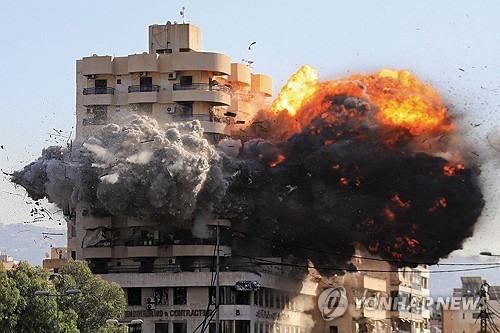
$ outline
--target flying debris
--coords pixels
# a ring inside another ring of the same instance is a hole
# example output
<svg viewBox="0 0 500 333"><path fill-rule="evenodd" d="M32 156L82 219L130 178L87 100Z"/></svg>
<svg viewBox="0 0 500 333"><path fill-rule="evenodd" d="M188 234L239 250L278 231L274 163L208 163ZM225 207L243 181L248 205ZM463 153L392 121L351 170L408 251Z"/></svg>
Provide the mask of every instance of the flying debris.
<svg viewBox="0 0 500 333"><path fill-rule="evenodd" d="M251 50L252 46L256 44L256 41L252 42L248 47L248 50Z"/></svg>

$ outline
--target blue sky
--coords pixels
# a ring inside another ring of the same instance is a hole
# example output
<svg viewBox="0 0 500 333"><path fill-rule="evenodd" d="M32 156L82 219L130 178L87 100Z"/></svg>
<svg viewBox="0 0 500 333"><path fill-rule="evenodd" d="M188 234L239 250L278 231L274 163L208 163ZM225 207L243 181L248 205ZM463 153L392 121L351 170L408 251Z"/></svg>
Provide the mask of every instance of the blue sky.
<svg viewBox="0 0 500 333"><path fill-rule="evenodd" d="M318 69L322 80L342 77L355 72L368 73L386 67L410 70L437 89L458 121L460 136L480 158L483 171L481 175L487 205L474 237L465 243L465 248L459 254L474 261L479 250L500 253L500 230L498 180L499 153L490 146L500 149L499 126L500 52L500 4L496 1L318 1L314 2L266 1L156 1L38 1L30 0L21 2L11 1L0 4L1 53L0 68L4 76L0 83L0 112L2 116L0 139L0 168L7 173L18 169L38 157L42 148L62 141L60 137L52 135L57 130L66 135L74 133L75 109L75 60L91 54L120 56L147 51L147 29L150 24L164 24L167 20L182 22L179 11L185 5L186 18L203 30L203 49L229 55L234 63L243 59L252 60L254 71L273 76L275 96L291 74L306 63ZM29 200L3 176L0 185L0 223L31 221ZM42 223L58 226L57 219ZM254 41L258 42L248 51L248 45Z"/></svg>

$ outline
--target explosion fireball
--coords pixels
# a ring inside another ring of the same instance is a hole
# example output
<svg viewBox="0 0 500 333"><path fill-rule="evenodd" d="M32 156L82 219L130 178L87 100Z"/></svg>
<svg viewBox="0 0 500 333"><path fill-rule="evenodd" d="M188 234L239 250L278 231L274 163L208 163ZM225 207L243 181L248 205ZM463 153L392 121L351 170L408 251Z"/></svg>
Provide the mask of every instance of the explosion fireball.
<svg viewBox="0 0 500 333"><path fill-rule="evenodd" d="M460 247L464 239L470 236L485 203L474 171L478 168L470 161L460 161L458 148L450 146L454 125L437 92L407 71L383 70L370 75L356 75L340 80L319 82L317 73L311 66L304 66L291 78L269 110L261 110L252 122L266 125L266 132L252 125L245 132L254 134L240 142L231 139L223 140L217 148L208 144L197 121L161 126L145 117L137 117L125 125L109 124L92 139L72 151L52 147L44 151L42 157L13 175L12 181L23 186L34 200L45 197L61 206L82 201L90 203L97 213L131 215L158 220L178 228L192 227L197 218L209 212L212 216L232 219L233 229L261 236L262 241L236 232L233 242L233 253L237 255L290 257L292 261L306 265L309 261L320 270L347 268L355 246L363 245L373 254L398 262L400 266L422 263L432 264ZM242 147L236 152L228 147ZM445 158L453 154L453 162Z"/></svg>

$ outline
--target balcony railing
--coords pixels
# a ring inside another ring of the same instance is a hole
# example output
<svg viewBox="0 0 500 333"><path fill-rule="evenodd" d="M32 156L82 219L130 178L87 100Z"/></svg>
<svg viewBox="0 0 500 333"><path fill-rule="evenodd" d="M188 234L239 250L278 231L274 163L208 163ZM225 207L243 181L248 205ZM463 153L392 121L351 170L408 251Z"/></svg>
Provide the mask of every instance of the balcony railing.
<svg viewBox="0 0 500 333"><path fill-rule="evenodd" d="M220 91L228 93L230 91L228 87L217 85L212 85L204 83L193 83L191 84L175 84L173 85L173 89L174 91L181 90L192 90L211 91Z"/></svg>
<svg viewBox="0 0 500 333"><path fill-rule="evenodd" d="M199 115L173 115L173 120L179 122L196 120L209 122L213 122L230 124L230 120L224 117L222 117L215 115L211 115L201 114Z"/></svg>
<svg viewBox="0 0 500 333"><path fill-rule="evenodd" d="M160 88L160 86L158 85L130 85L132 86L128 86L128 93L139 92L159 92Z"/></svg>
<svg viewBox="0 0 500 333"><path fill-rule="evenodd" d="M89 88L84 88L83 91L83 95L103 94L114 95L115 89L116 88L108 87L91 87Z"/></svg>
<svg viewBox="0 0 500 333"><path fill-rule="evenodd" d="M83 124L84 126L91 125L103 125L107 124L107 118L85 118L87 119L83 119Z"/></svg>

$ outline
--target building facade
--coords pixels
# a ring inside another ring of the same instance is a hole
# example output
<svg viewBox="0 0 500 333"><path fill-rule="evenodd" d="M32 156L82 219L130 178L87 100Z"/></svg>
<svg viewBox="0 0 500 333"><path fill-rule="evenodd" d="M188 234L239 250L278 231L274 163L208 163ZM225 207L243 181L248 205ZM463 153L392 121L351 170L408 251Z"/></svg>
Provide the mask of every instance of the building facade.
<svg viewBox="0 0 500 333"><path fill-rule="evenodd" d="M420 265L414 268L397 268L377 257L371 257L369 253L358 250L357 256L364 259L353 259L352 262L359 271L332 278L321 288L344 287L349 305L343 315L332 320L324 320L320 315L316 317L315 332L336 333L388 333L392 332L407 333L430 333L430 313L426 306L425 297L429 296L429 271L426 265Z"/></svg>
<svg viewBox="0 0 500 333"><path fill-rule="evenodd" d="M454 288L453 294L453 298L459 300L459 302L446 304L441 310L442 316L442 333L473 333L480 332L481 326L481 287L488 282L480 277L461 277L462 288ZM498 315L500 312L500 286L488 286L488 292L485 296L485 303L483 303L486 312L490 314L490 320L487 321L487 331L493 332L492 325L500 325Z"/></svg>
<svg viewBox="0 0 500 333"><path fill-rule="evenodd" d="M127 302L126 316L119 320L130 325L131 331L148 333L208 331L215 332L215 262L216 252L220 253L220 306L219 311L221 333L239 332L244 333L307 333L312 325L305 310L310 308L315 296L315 284L291 277L288 271L279 266L259 265L244 259L231 258L231 238L228 230L232 221L219 219L209 224L209 236L202 239L193 237L189 231L171 229L167 224L124 216L95 216L88 205L81 203L63 210L68 222L68 257L87 261L93 272L107 280L119 283L125 291ZM200 29L190 24L177 24L168 22L164 25L149 26L149 52L121 57L95 55L78 60L76 66L76 141L82 142L105 125L131 114L147 115L161 123L198 120L203 128L205 137L213 143L238 134L240 126L246 123L272 93L272 81L269 76L253 73L248 63L232 63L228 55L202 51ZM45 263L55 270L60 262L58 254ZM234 288L238 283L257 287L243 290ZM131 323L135 319L142 319L142 324ZM217 233L221 243L216 247ZM273 258L278 264L281 258Z"/></svg>

